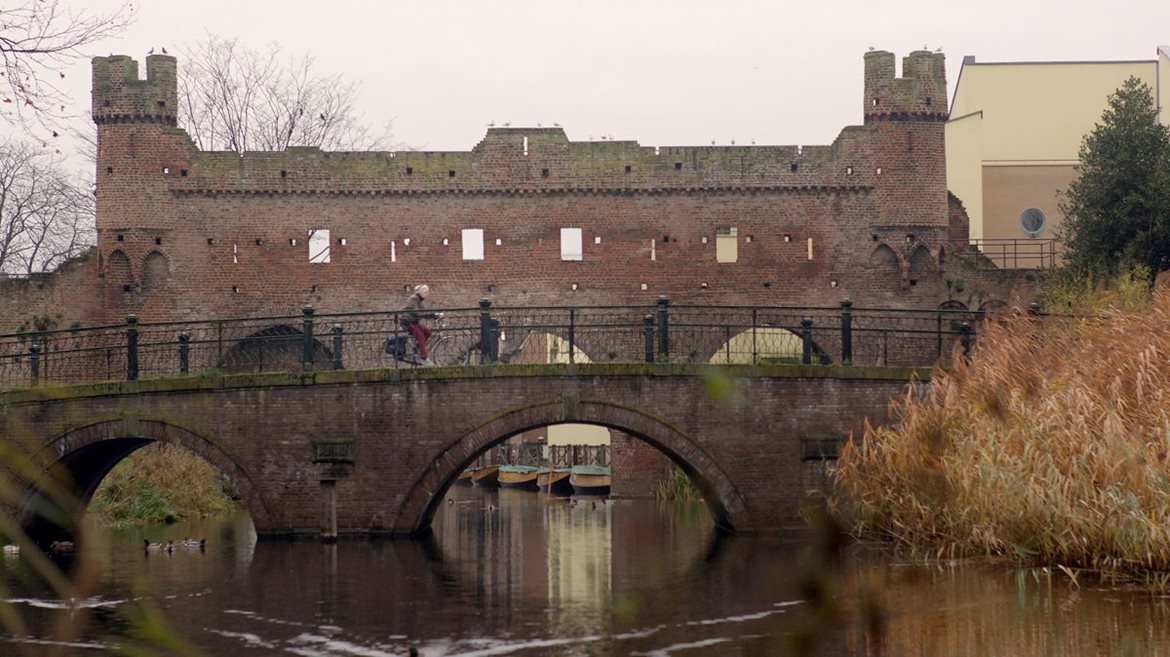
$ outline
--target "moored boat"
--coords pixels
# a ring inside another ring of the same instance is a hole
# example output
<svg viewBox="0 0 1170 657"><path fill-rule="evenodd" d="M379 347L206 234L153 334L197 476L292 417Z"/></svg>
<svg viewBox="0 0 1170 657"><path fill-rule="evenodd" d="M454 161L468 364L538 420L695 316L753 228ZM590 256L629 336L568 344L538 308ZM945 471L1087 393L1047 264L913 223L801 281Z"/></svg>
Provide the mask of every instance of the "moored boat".
<svg viewBox="0 0 1170 657"><path fill-rule="evenodd" d="M466 486L473 486L472 475L473 471L469 469L461 472L454 483L457 485Z"/></svg>
<svg viewBox="0 0 1170 657"><path fill-rule="evenodd" d="M528 490L538 490L537 479L540 469L534 466L514 465L503 465L499 467L498 480L500 487Z"/></svg>
<svg viewBox="0 0 1170 657"><path fill-rule="evenodd" d="M570 479L570 470L566 467L553 470L545 470L540 472L537 477L537 485L540 491L549 493L555 495L572 495L573 489Z"/></svg>
<svg viewBox="0 0 1170 657"><path fill-rule="evenodd" d="M606 495L610 494L611 478L611 470L608 466L581 465L571 467L570 480L574 493L580 495Z"/></svg>
<svg viewBox="0 0 1170 657"><path fill-rule="evenodd" d="M487 466L485 467L476 469L472 471L471 479L474 486L485 488L498 488L498 484L499 466Z"/></svg>

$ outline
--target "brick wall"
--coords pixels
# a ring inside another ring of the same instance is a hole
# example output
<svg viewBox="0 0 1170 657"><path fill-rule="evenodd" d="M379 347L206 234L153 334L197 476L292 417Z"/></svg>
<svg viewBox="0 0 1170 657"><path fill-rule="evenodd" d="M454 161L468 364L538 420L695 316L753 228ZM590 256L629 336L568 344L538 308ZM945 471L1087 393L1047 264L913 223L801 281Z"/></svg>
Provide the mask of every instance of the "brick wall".
<svg viewBox="0 0 1170 657"><path fill-rule="evenodd" d="M147 76L139 80L137 62L124 56L94 58L93 112L98 128L98 248L92 284L59 310L66 322L90 319L95 308L107 322L135 313L145 321L289 313L308 303L325 312L399 307L409 286L425 281L433 287L433 306L466 307L487 296L498 305L644 303L666 294L676 302L832 305L845 296L864 306L933 307L947 298L940 257L948 236L961 230L948 214L943 141L946 100L943 55L919 52L905 58L902 77L895 77L893 54L875 51L866 55L864 124L845 128L830 146L644 147L635 142L573 142L561 128L494 128L469 152L326 153L311 147L248 154L199 152L175 121L177 60L156 54L146 59ZM581 228L583 259L569 262L561 257L561 228ZM310 231L325 229L329 236L329 262L310 263ZM463 230L483 230L483 260L464 260ZM717 262L716 241L735 228L736 262Z"/></svg>

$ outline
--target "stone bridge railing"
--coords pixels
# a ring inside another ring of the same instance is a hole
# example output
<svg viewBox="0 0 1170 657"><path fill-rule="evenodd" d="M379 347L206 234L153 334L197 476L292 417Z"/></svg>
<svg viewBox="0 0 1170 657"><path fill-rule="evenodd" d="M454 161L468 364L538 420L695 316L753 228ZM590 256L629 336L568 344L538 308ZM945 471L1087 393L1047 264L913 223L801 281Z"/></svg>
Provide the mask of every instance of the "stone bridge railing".
<svg viewBox="0 0 1170 657"><path fill-rule="evenodd" d="M982 312L940 309L915 310L856 308L847 300L833 307L674 305L662 297L652 306L494 308L485 298L478 308L434 309L443 314L431 343L432 361L447 366L599 362L697 362L736 365L799 363L928 366L949 359L956 350L969 353ZM56 383L106 381L212 372L300 371L415 366L397 347L410 344L399 312L318 314L306 306L298 315L158 323L141 322L131 315L124 324L0 335L0 389Z"/></svg>

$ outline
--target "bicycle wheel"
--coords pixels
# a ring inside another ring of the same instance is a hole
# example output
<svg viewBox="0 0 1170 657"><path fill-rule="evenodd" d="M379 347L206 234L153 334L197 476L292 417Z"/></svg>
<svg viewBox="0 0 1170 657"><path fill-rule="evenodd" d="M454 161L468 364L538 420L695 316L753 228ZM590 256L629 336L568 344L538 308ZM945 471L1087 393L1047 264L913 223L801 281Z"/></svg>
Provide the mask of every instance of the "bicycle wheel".
<svg viewBox="0 0 1170 657"><path fill-rule="evenodd" d="M428 348L430 360L439 366L461 365L464 355L460 351L458 341L451 337L443 336L433 342Z"/></svg>

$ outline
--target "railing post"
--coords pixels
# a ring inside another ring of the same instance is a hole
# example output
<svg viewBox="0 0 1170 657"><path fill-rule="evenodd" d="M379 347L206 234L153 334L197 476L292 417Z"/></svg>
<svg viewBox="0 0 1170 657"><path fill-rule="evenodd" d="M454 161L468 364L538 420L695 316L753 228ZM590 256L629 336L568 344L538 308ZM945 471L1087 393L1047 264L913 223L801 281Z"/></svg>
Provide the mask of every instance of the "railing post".
<svg viewBox="0 0 1170 657"><path fill-rule="evenodd" d="M185 374L189 373L189 363L190 335L184 332L178 335L179 349L179 370L181 374Z"/></svg>
<svg viewBox="0 0 1170 657"><path fill-rule="evenodd" d="M139 374L138 351L138 320L135 314L131 314L126 316L127 358L127 380L133 381L137 379Z"/></svg>
<svg viewBox="0 0 1170 657"><path fill-rule="evenodd" d="M843 365L851 365L853 354L852 329L852 312L851 314L852 300L845 298L840 301L841 313L841 360Z"/></svg>
<svg viewBox="0 0 1170 657"><path fill-rule="evenodd" d="M651 363L655 361L654 353L655 349L654 328L655 320L653 314L646 314L643 319L644 325L645 349L645 361Z"/></svg>
<svg viewBox="0 0 1170 657"><path fill-rule="evenodd" d="M343 369L342 351L343 345L343 327L339 324L334 324L331 329L332 337L333 361L332 360L333 369L338 370Z"/></svg>
<svg viewBox="0 0 1170 657"><path fill-rule="evenodd" d="M302 371L312 371L314 362L314 308L309 305L302 306L302 320L303 324L302 337Z"/></svg>
<svg viewBox="0 0 1170 657"><path fill-rule="evenodd" d="M961 343L964 356L969 356L974 340L973 328L971 324L964 321L960 326Z"/></svg>
<svg viewBox="0 0 1170 657"><path fill-rule="evenodd" d="M487 298L482 298L479 300L480 314L481 342L481 352L484 364L495 361L496 350L494 349L495 333L491 315L491 300Z"/></svg>
<svg viewBox="0 0 1170 657"><path fill-rule="evenodd" d="M29 348L29 354L31 377L31 385L35 387L35 386L39 385L40 371L40 347L33 343Z"/></svg>
<svg viewBox="0 0 1170 657"><path fill-rule="evenodd" d="M669 298L665 296L660 296L657 300L658 342L658 358L664 361L669 360Z"/></svg>
<svg viewBox="0 0 1170 657"><path fill-rule="evenodd" d="M569 351L568 356L568 362L571 364L575 362L575 358L574 354L575 348L575 308L569 308L569 315L568 340L568 347Z"/></svg>
<svg viewBox="0 0 1170 657"><path fill-rule="evenodd" d="M811 328L813 324L813 319L805 317L801 321L802 359L802 364L807 365L811 364L812 360L812 345Z"/></svg>

